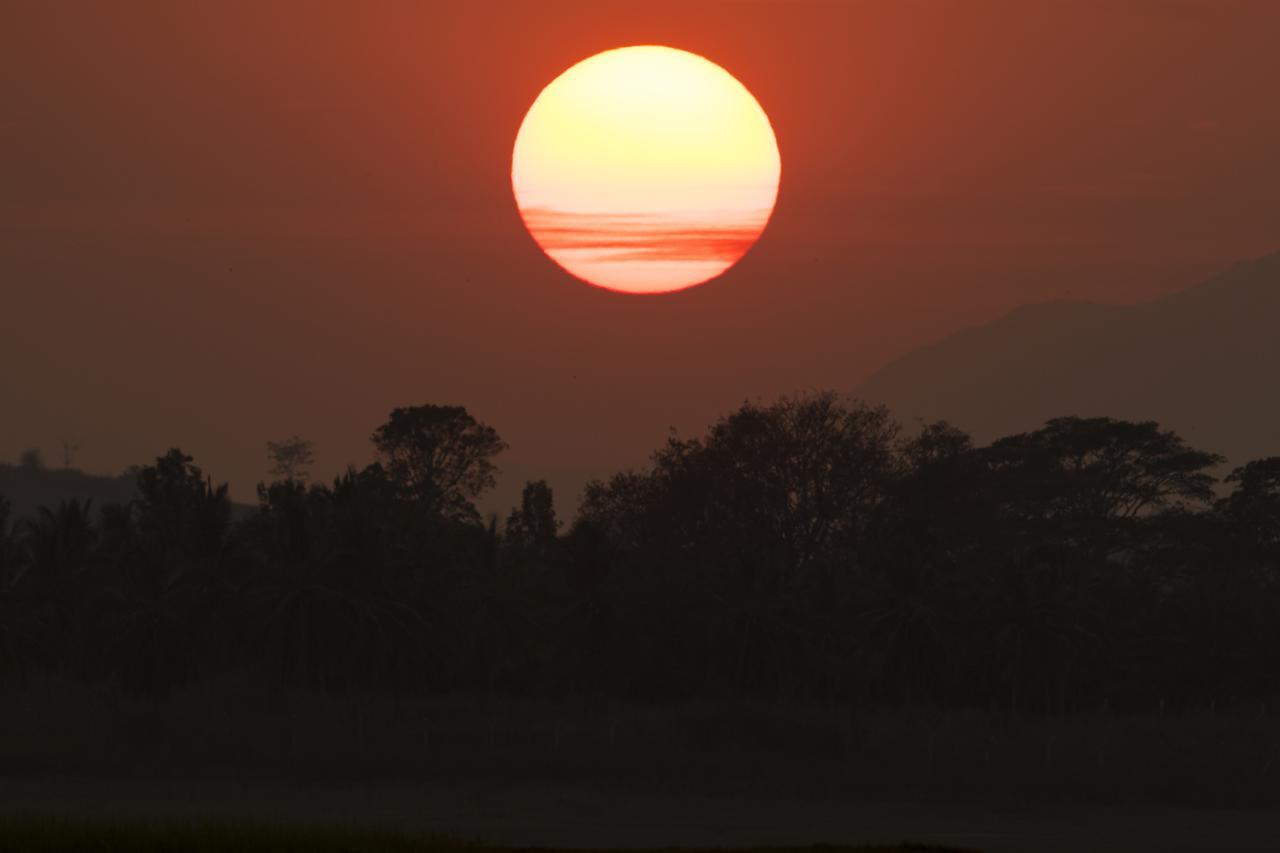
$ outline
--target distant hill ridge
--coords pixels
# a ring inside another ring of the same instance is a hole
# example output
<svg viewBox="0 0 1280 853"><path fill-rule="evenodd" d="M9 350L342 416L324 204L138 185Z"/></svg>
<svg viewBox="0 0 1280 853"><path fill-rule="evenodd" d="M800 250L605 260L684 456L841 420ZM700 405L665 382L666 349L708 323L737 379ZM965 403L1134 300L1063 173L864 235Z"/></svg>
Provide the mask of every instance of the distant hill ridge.
<svg viewBox="0 0 1280 853"><path fill-rule="evenodd" d="M0 464L0 497L12 503L14 518L32 518L40 506L55 508L62 501L74 498L82 500L91 499L96 508L108 503L124 503L138 496L132 474L108 475L92 475L76 469L52 469L40 467Z"/></svg>
<svg viewBox="0 0 1280 853"><path fill-rule="evenodd" d="M134 474L130 472L114 475L94 475L75 469L57 469L0 463L0 496L12 505L12 521L33 518L40 506L55 509L60 502L71 499L92 500L95 516L103 505L111 503L125 503L138 497ZM231 506L232 520L243 519L253 509L251 505L233 502Z"/></svg>
<svg viewBox="0 0 1280 853"><path fill-rule="evenodd" d="M1174 429L1198 447L1226 455L1233 464L1280 453L1280 252L1239 264L1196 287L1136 306L1115 306L1073 301L1057 301L1020 307L993 322L963 330L887 365L857 388L857 396L887 405L900 419L949 420L982 441L1036 427L1050 417L1067 414L1111 416L1137 420L1152 419Z"/></svg>

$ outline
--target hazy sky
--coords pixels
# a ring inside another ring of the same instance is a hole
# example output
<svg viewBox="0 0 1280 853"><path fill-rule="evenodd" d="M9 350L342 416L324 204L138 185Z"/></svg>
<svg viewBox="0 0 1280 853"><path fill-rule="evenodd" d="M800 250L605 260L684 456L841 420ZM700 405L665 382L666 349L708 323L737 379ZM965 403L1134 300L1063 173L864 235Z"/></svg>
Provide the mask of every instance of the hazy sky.
<svg viewBox="0 0 1280 853"><path fill-rule="evenodd" d="M1279 2L1063 3L652 2L86 3L7 3L0 67L0 459L39 445L52 457L62 436L78 440L83 468L110 472L179 444L244 500L265 471L264 441L298 433L316 440L320 474L369 459L368 435L394 405L462 403L510 441L504 463L518 476L547 469L601 470L642 461L673 425L691 433L744 399L818 387L849 389L890 358L1019 304L1067 296L1125 303L1183 287L1237 259L1280 249ZM523 115L542 87L571 64L602 49L653 42L692 50L724 66L755 94L775 126L783 164L778 210L759 244L724 278L680 294L647 298L610 294L573 280L542 255L520 223L510 191L510 151Z"/></svg>

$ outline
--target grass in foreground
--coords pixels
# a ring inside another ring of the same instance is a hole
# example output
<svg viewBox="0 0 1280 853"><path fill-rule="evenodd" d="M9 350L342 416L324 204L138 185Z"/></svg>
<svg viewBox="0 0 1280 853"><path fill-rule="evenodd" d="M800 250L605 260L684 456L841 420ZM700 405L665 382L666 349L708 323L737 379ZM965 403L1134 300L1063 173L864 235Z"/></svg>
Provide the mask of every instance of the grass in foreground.
<svg viewBox="0 0 1280 853"><path fill-rule="evenodd" d="M286 827L233 823L149 823L39 818L0 819L0 851L7 853L445 853L536 853L532 848L516 849L435 837L417 837L381 831L332 827ZM907 845L890 847L820 846L801 848L752 848L750 853L961 853L953 848ZM572 853L602 853L606 852L577 849ZM716 853L734 853L731 848L719 848ZM682 853L676 847L662 853Z"/></svg>

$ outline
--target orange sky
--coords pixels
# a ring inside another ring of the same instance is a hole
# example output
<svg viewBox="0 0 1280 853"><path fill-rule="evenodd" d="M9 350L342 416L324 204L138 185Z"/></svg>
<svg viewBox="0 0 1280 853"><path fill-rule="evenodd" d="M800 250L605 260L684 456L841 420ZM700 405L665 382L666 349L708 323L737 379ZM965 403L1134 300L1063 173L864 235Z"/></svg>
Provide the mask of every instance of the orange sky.
<svg viewBox="0 0 1280 853"><path fill-rule="evenodd" d="M0 458L72 436L87 469L116 470L180 444L245 499L265 468L263 442L298 432L316 440L322 472L368 458L367 436L392 406L422 402L463 403L512 444L504 460L515 474L639 463L674 424L688 433L745 399L818 386L848 389L889 358L1019 304L1066 296L1124 302L1183 287L1235 259L1280 249L1280 113L1272 104L1279 67L1280 5L1266 2L1070 3L645 2L429 3L20 3L8 10L0 70ZM522 117L543 86L575 61L607 48L641 42L679 46L721 63L767 106L786 164L777 208L765 236L742 263L714 282L673 296L638 300L583 286L546 261L523 227L510 195L511 147Z"/></svg>

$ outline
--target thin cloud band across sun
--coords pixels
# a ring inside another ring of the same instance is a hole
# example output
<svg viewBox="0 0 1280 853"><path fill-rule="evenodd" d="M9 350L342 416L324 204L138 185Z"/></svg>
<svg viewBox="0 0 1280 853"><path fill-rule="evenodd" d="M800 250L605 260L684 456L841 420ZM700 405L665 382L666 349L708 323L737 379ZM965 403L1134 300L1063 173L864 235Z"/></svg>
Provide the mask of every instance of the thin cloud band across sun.
<svg viewBox="0 0 1280 853"><path fill-rule="evenodd" d="M570 273L597 286L629 293L664 293L683 289L715 278L737 262L763 232L777 199L781 160L769 118L748 90L720 66L692 53L662 46L635 46L606 51L574 65L544 88L528 112L517 135L512 162L512 186L520 213L533 238L552 259Z"/></svg>

